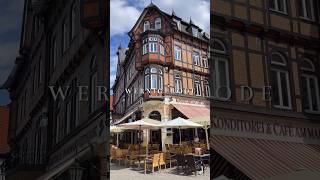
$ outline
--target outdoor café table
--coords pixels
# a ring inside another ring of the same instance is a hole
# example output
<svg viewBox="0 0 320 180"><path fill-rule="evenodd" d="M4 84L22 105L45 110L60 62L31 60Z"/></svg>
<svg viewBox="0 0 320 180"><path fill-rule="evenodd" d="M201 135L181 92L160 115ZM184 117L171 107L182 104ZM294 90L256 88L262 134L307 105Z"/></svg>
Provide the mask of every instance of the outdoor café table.
<svg viewBox="0 0 320 180"><path fill-rule="evenodd" d="M192 153L189 153L185 155L193 155L195 158L200 160L201 162L201 164L203 168L203 174L205 172L204 165L204 161L205 159L203 158L209 157L210 159L210 154L200 154L202 155Z"/></svg>

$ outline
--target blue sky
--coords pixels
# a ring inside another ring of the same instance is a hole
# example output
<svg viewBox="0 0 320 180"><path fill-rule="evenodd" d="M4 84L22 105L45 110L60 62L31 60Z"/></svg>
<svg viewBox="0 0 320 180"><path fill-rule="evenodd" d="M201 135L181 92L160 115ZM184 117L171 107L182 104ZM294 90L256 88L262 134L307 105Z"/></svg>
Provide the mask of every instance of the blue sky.
<svg viewBox="0 0 320 180"><path fill-rule="evenodd" d="M117 49L120 44L124 47L127 47L129 39L127 34L131 29L139 17L143 10L151 1L149 0L111 0L110 3L111 8L110 15L111 30L110 37L110 64L111 68L110 73L110 89L114 83L117 65L117 57L116 55ZM172 10L174 10L177 16L188 22L191 18L194 23L204 30L209 34L210 20L210 0L153 0L152 2L157 6L163 11L171 14Z"/></svg>
<svg viewBox="0 0 320 180"><path fill-rule="evenodd" d="M24 0L0 0L0 25L1 23L0 30L0 86L2 86L14 65L15 58L18 54L21 26L22 16L23 10ZM0 105L7 105L10 101L8 92L5 90L0 90Z"/></svg>

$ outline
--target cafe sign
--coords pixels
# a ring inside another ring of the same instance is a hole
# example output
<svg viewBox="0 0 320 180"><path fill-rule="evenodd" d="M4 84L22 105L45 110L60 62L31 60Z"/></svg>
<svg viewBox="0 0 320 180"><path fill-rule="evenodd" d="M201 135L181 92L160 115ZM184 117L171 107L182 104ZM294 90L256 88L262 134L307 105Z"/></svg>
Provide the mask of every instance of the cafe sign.
<svg viewBox="0 0 320 180"><path fill-rule="evenodd" d="M273 122L264 122L262 121L234 118L224 116L216 115L212 120L211 125L212 123L212 133L215 135L227 135L245 137L259 138L277 140L292 141L297 142L301 142L320 143L320 127L306 127L294 125L289 123Z"/></svg>

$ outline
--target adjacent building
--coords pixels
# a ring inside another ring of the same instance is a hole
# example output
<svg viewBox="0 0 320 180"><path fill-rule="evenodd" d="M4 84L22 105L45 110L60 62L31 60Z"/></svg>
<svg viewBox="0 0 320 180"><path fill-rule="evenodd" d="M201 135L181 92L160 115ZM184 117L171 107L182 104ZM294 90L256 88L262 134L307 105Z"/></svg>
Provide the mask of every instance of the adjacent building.
<svg viewBox="0 0 320 180"><path fill-rule="evenodd" d="M4 163L7 157L9 156L10 148L8 144L8 135L9 117L9 108L5 106L0 106L0 146L0 180L4 180L6 179L5 174L5 167L4 169L5 164L6 163Z"/></svg>
<svg viewBox="0 0 320 180"><path fill-rule="evenodd" d="M113 117L120 116L121 118L114 119L113 123L116 124L131 122L146 117L160 121L167 121L178 117L189 118L196 116L209 116L209 96L210 96L208 63L209 59L209 35L196 25L191 19L187 22L183 20L173 12L170 15L162 11L155 5L151 4L145 8L137 21L128 34L131 39L127 48L119 46L118 51L118 61L116 79L113 88ZM171 129L151 131L150 142L161 144L163 149L165 144L179 143L178 140L179 133ZM138 141L134 132L125 132L120 141L135 143ZM194 134L186 129L183 133L182 140L192 140ZM203 130L199 130L199 136L204 135Z"/></svg>
<svg viewBox="0 0 320 180"><path fill-rule="evenodd" d="M9 129L9 142L11 149L10 156L6 161L5 171L8 180L15 179L38 180L45 179L80 179L79 175L87 179L106 179L106 154L100 151L105 127L105 103L107 99L104 95L104 90L98 86L106 86L105 69L106 47L104 30L93 30L85 29L81 23L81 12L83 8L79 1L41 1L25 0L19 55L16 59L14 68L4 86L9 90L11 99ZM52 95L60 88L65 92L65 97ZM84 94L81 99L80 94Z"/></svg>
<svg viewBox="0 0 320 180"><path fill-rule="evenodd" d="M302 172L318 171L320 166L320 94L319 86L320 72L319 1L309 0L266 0L256 1L236 0L232 1L220 0L211 0L211 51L212 63L210 67L212 83L212 90L211 145L213 153L211 159L211 175L213 179L223 176L233 179L262 179L283 174Z"/></svg>

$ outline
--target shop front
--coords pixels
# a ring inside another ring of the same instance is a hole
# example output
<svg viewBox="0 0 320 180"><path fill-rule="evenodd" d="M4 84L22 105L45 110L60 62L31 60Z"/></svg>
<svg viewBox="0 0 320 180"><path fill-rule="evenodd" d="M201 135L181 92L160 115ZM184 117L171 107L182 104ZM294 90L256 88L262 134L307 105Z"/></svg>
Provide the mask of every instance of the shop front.
<svg viewBox="0 0 320 180"><path fill-rule="evenodd" d="M224 176L231 179L264 179L288 176L303 171L307 177L314 172L320 172L320 125L304 121L298 117L281 117L270 114L259 114L240 112L226 110L213 113L211 132L213 135L210 139L210 143L212 151L211 168L212 179L215 179ZM320 177L318 173L317 177Z"/></svg>

